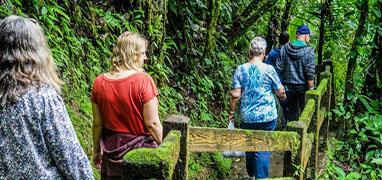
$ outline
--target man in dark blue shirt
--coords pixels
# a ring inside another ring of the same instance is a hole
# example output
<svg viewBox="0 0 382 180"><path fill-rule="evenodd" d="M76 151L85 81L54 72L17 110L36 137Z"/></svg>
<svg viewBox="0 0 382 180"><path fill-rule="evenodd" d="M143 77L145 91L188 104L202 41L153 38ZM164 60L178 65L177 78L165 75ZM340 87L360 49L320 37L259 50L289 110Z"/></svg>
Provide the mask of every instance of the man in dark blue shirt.
<svg viewBox="0 0 382 180"><path fill-rule="evenodd" d="M280 34L279 38L279 42L280 46L277 48L275 48L270 51L266 60L265 63L273 66L274 68L275 66L276 60L279 56L280 54L280 50L282 46L289 42L289 35L287 31L284 31Z"/></svg>
<svg viewBox="0 0 382 180"><path fill-rule="evenodd" d="M276 59L279 58L280 52L281 47L289 42L289 35L287 31L283 31L280 35L279 38L279 42L280 46L271 50L268 55L267 59L263 62L270 65L271 65L275 68L276 63ZM281 113L281 126L283 130L286 126L286 124L287 122L285 117L287 113L288 109L286 105L288 105L287 104L286 100L282 101L276 101L278 105L277 104L277 108L280 116ZM282 82L281 74L278 74L279 77Z"/></svg>

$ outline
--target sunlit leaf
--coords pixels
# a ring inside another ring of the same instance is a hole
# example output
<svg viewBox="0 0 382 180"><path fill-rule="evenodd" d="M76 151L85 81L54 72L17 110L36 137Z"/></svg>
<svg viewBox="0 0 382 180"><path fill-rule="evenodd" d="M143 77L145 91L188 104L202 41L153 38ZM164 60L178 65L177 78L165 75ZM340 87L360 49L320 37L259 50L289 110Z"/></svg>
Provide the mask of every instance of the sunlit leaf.
<svg viewBox="0 0 382 180"><path fill-rule="evenodd" d="M377 164L378 165L382 165L382 158L376 158L372 160L371 163Z"/></svg>

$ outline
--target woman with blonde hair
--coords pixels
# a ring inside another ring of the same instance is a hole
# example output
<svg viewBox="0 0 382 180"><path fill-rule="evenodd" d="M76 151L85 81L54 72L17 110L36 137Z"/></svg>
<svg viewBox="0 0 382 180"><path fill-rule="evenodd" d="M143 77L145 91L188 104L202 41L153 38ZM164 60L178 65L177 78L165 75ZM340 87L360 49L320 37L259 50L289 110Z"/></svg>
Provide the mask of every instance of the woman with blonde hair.
<svg viewBox="0 0 382 180"><path fill-rule="evenodd" d="M162 126L159 120L157 95L159 95L157 88L151 77L143 70L144 61L147 59L146 52L148 42L139 33L125 32L118 37L113 51L111 71L100 75L94 81L92 93L93 115L93 146L94 153L93 160L97 168L101 168L101 175L103 179L121 177L121 174L116 173L120 167L123 155L133 149L141 147L157 147L162 141Z"/></svg>
<svg viewBox="0 0 382 180"><path fill-rule="evenodd" d="M32 19L28 19L17 16L10 16L0 21L0 143L0 179L94 179L90 164L78 140L70 120L63 101L59 94L62 82L58 77L53 59L40 26Z"/></svg>

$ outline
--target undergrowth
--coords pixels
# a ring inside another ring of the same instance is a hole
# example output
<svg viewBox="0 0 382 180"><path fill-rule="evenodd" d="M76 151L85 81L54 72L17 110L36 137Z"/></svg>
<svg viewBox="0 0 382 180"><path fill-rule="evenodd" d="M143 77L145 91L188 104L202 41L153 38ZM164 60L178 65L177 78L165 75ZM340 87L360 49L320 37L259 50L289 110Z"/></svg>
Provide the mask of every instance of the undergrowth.
<svg viewBox="0 0 382 180"><path fill-rule="evenodd" d="M192 179L206 179L210 180L217 179L226 179L228 178L230 173L231 173L231 168L232 160L228 158L224 158L221 153L194 153L190 155L189 168L189 178Z"/></svg>
<svg viewBox="0 0 382 180"><path fill-rule="evenodd" d="M55 61L58 67L60 77L65 83L62 95L79 140L90 160L92 153L92 135L91 131L92 115L90 96L93 81L97 75L109 71L111 51L116 38L125 30L143 33L149 40L149 61L144 68L152 76L158 87L160 94L160 116L162 121L170 114L182 114L190 117L192 125L219 127L225 126L227 114L224 109L227 105L227 95L229 82L235 59L222 52L205 59L182 55L186 47L179 43L171 33L165 31L166 22L165 17L158 11L153 11L150 17L144 8L149 4L145 2L131 2L132 8L126 10L115 8L107 1L89 1L53 0L49 1L33 0L29 1L17 0L8 0L0 2L0 19L13 14L36 19L42 27L46 36ZM226 170L227 162L216 154L206 157L218 163L213 167L219 169L218 176L223 177L219 172ZM201 31L197 31L202 35L205 31L200 23ZM197 53L204 50L195 48L192 52ZM191 168L190 173L198 173ZM96 178L99 179L99 174L95 173Z"/></svg>
<svg viewBox="0 0 382 180"><path fill-rule="evenodd" d="M338 139L332 139L328 150L329 163L327 165L326 170L322 177L326 179L369 179L373 180L382 179L382 104L377 100L372 100L364 96L360 95L353 98L351 111L345 111L345 108L341 105L339 105L333 110L337 117L346 122L347 125L353 124L350 128L342 127L343 131L339 132ZM356 114L355 111L359 111Z"/></svg>

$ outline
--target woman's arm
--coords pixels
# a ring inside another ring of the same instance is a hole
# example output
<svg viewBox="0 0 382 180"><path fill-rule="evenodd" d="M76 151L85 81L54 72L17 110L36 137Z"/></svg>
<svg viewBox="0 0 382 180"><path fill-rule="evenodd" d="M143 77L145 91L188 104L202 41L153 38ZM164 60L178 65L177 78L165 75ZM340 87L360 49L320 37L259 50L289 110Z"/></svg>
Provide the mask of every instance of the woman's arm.
<svg viewBox="0 0 382 180"><path fill-rule="evenodd" d="M280 79L276 72L276 70L272 67L271 67L268 75L272 81L272 88L276 94L279 99L283 101L287 99L284 86L281 84Z"/></svg>
<svg viewBox="0 0 382 180"><path fill-rule="evenodd" d="M230 121L233 120L234 115L236 108L237 101L240 99L241 95L241 88L238 88L231 90L230 95L231 96L229 106L229 119Z"/></svg>
<svg viewBox="0 0 382 180"><path fill-rule="evenodd" d="M93 130L92 128L93 134L93 161L95 166L99 169L101 168L102 151L101 150L100 146L100 142L102 127L103 126L100 112L97 104L93 102L92 104L93 114Z"/></svg>
<svg viewBox="0 0 382 180"><path fill-rule="evenodd" d="M75 132L70 120L64 104L61 98L55 93L47 92L43 95L45 96L44 103L44 117L41 126L44 136L45 143L54 162L54 163L64 179L93 179L93 175L91 167L89 161L80 144L78 140Z"/></svg>
<svg viewBox="0 0 382 180"><path fill-rule="evenodd" d="M163 128L159 119L158 110L158 100L155 96L154 98L144 103L143 107L143 111L144 121L146 127L158 145L161 144L162 140L163 132Z"/></svg>
<svg viewBox="0 0 382 180"><path fill-rule="evenodd" d="M285 100L287 98L286 95L285 91L284 86L280 85L282 86L277 90L275 92L277 96L280 100Z"/></svg>

